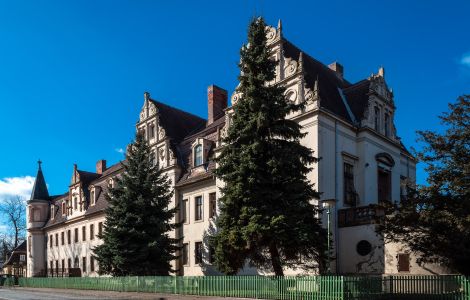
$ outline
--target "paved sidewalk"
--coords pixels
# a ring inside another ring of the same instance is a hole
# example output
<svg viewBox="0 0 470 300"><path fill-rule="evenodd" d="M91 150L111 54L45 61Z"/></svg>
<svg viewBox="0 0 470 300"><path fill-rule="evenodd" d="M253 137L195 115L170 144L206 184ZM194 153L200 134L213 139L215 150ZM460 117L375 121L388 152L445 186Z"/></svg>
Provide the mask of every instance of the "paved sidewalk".
<svg viewBox="0 0 470 300"><path fill-rule="evenodd" d="M151 299L180 300L200 300L209 299L213 300L218 299L237 300L243 298L233 298L213 297L201 296L183 295L161 294L147 293L125 292L101 291L88 290L66 289L36 288L24 288L20 287L8 288L5 287L0 289L0 299L5 300L28 300L32 299L43 300L81 300L85 299L92 300L117 299L140 299L144 300Z"/></svg>

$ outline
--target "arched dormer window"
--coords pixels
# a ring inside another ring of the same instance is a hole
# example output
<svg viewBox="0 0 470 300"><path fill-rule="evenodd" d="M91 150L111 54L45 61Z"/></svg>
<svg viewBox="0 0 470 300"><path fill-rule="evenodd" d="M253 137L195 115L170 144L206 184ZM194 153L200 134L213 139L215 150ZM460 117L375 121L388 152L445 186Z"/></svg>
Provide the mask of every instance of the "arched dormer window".
<svg viewBox="0 0 470 300"><path fill-rule="evenodd" d="M114 181L112 178L108 180L108 188L113 188L114 186Z"/></svg>
<svg viewBox="0 0 470 300"><path fill-rule="evenodd" d="M194 167L196 167L203 164L203 149L202 144L199 144L195 146L194 151Z"/></svg>

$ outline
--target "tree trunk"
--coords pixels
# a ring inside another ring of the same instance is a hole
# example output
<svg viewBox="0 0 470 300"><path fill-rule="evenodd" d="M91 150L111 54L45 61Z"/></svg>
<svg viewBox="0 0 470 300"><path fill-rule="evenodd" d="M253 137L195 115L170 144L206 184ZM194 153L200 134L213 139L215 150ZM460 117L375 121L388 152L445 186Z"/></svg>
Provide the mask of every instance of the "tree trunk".
<svg viewBox="0 0 470 300"><path fill-rule="evenodd" d="M273 243L272 243L269 248L270 255L273 268L274 271L276 276L284 276L284 275L281 263L280 258L279 252L276 245Z"/></svg>

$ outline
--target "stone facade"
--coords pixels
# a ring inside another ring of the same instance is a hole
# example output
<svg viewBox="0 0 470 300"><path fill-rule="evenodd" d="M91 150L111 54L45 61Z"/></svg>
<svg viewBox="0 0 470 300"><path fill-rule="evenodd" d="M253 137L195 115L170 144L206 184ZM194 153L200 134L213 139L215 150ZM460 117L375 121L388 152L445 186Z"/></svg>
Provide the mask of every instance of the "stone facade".
<svg viewBox="0 0 470 300"><path fill-rule="evenodd" d="M384 69L354 84L345 79L343 66L336 62L327 66L306 54L283 37L281 23L276 27L267 27L267 36L272 52L272 59L277 62L276 79L268 84L281 84L286 86L286 100L306 104L304 110L289 116L300 124L306 134L301 143L314 150L315 156L322 158L309 175L309 179L321 193L320 203L328 203L334 254L331 270L336 273L388 274L399 273L428 274L437 268L418 266L408 252L398 245L385 244L375 232L373 216L379 213L374 205L382 201L401 201L406 183L415 181L416 161L400 141L394 125L395 106L393 93L386 83ZM224 183L214 177L213 170L217 167L213 159L222 147L221 140L230 124L232 108L227 108L227 91L212 85L208 89L208 121L154 100L146 92L136 129L143 132L153 150L153 161L167 172L175 191L171 205L180 207L180 212L174 219L184 224L173 235L183 238L181 257L174 265L180 275L213 275L220 274L211 263L211 252L208 245L208 236L216 230L213 219L217 217L217 199L221 197L219 189ZM44 269L80 268L83 276L96 276L97 264L92 267L92 247L100 242L95 236L101 223L105 222L104 210L107 204L104 196L113 179L121 170L121 162L108 168L100 160L94 173L81 171L74 167L71 184L67 193L59 196L33 196L28 205L28 276L39 275ZM270 274L272 270L257 270L247 266L241 274ZM236 105L240 95L236 89L231 98L232 106ZM286 274L300 274L301 270L286 270ZM322 214L323 221L326 227L328 214Z"/></svg>

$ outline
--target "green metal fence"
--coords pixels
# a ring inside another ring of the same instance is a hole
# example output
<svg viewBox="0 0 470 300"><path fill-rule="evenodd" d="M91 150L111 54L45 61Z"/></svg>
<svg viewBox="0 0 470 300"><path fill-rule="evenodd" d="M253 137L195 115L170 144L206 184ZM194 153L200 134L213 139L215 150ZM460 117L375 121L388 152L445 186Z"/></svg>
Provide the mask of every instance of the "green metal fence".
<svg viewBox="0 0 470 300"><path fill-rule="evenodd" d="M456 275L438 276L320 276L298 277L250 276L214 276L182 277L178 276L112 277L53 278L19 278L19 285L25 287L79 289L132 292L143 292L173 294L248 298L290 300L304 299L325 300L361 300L369 299L392 300L407 299L470 300L470 280L464 277Z"/></svg>

